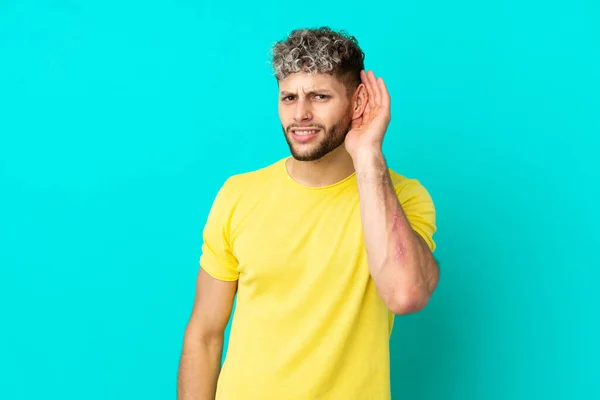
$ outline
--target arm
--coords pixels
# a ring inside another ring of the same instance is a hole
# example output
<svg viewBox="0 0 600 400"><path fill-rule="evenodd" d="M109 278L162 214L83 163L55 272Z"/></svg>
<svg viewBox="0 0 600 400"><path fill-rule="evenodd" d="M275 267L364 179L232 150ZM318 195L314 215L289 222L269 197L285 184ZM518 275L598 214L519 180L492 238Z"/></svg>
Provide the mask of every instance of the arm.
<svg viewBox="0 0 600 400"><path fill-rule="evenodd" d="M179 366L178 379L178 400L211 400L215 398L217 381L220 371L225 329L230 317L235 294L237 289L237 281L224 281L213 278L201 268L198 275L196 294L191 316L185 331L183 348Z"/></svg>
<svg viewBox="0 0 600 400"><path fill-rule="evenodd" d="M370 272L374 280L380 296L390 310L396 314L414 313L422 309L428 301L439 279L439 269L430 249L421 236L414 231L406 216L394 190L382 152L383 139L391 118L390 106L391 102L387 88L382 78L376 78L372 71L361 71L361 83L356 91L354 113L351 128L345 139L345 146L351 157L356 171L359 190L362 223Z"/></svg>
<svg viewBox="0 0 600 400"><path fill-rule="evenodd" d="M405 314L417 312L425 307L435 288L439 279L439 268L428 245L420 235L413 230L396 195L382 152L377 151L356 152L354 159L357 176L366 249L370 271L381 298L394 314Z"/></svg>

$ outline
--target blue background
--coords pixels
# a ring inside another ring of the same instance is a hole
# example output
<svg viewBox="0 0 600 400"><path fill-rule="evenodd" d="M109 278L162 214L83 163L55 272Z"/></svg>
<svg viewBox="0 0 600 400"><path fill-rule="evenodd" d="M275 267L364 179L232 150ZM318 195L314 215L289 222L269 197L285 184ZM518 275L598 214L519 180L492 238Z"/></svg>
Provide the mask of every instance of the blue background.
<svg viewBox="0 0 600 400"><path fill-rule="evenodd" d="M182 336L193 302L203 226L216 191L229 175L259 168L289 154L277 115L277 86L269 65L269 47L294 28L326 25L355 35L366 54L366 68L385 78L392 97L392 121L383 147L390 167L407 176L418 178L431 192L438 210L437 257L441 264L441 283L427 308L420 313L397 318L392 339L392 387L396 399L599 399L598 255L598 158L600 126L600 8L597 1L463 1L298 2L84 1L2 1L0 10L0 399L174 399Z"/></svg>

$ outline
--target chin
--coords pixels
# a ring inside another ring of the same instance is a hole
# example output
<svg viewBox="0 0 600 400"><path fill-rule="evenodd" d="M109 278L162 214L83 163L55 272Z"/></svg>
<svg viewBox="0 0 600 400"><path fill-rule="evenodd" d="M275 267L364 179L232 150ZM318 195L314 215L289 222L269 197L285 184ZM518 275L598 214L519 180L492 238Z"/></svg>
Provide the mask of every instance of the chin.
<svg viewBox="0 0 600 400"><path fill-rule="evenodd" d="M315 161L319 157L315 158L314 152L310 151L298 151L294 149L289 149L291 150L291 154L294 159L298 161Z"/></svg>
<svg viewBox="0 0 600 400"><path fill-rule="evenodd" d="M305 162L314 161L318 160L320 157L315 157L309 154L302 154L300 155L292 153L292 157L296 160Z"/></svg>
<svg viewBox="0 0 600 400"><path fill-rule="evenodd" d="M328 151L325 149L319 147L307 150L301 152L291 149L291 153L292 157L298 161L303 161L307 162L312 161L316 161L321 159L333 151L333 149Z"/></svg>

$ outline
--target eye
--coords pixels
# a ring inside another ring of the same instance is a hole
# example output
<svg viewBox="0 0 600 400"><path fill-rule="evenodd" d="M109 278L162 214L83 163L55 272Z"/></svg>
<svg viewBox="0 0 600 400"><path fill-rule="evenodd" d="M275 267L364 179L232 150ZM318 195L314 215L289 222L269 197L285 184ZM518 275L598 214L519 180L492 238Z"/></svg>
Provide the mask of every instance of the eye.
<svg viewBox="0 0 600 400"><path fill-rule="evenodd" d="M287 102L287 101L291 101L292 100L294 96L292 95L288 96L287 96L283 98L282 97L282 101Z"/></svg>
<svg viewBox="0 0 600 400"><path fill-rule="evenodd" d="M317 94L317 95L314 96L316 97L320 97L321 100L323 100L329 97L329 96L321 94Z"/></svg>

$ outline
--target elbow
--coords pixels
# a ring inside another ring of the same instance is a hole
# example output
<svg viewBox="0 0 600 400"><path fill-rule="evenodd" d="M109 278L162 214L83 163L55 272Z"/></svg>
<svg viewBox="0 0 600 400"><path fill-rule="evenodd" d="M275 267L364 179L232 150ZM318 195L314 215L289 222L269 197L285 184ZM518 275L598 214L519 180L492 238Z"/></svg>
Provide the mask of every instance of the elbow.
<svg viewBox="0 0 600 400"><path fill-rule="evenodd" d="M392 291L386 302L390 311L397 315L413 314L423 310L428 304L437 284L438 278L424 281L417 284L413 284L409 286L405 285L397 285Z"/></svg>
<svg viewBox="0 0 600 400"><path fill-rule="evenodd" d="M385 303L390 311L397 315L413 314L423 310L428 304L433 293L437 286L439 279L439 270L436 262L432 267L427 269L428 273L418 276L408 284L405 278L398 277L394 280L396 283L388 290ZM404 281L404 284L398 283Z"/></svg>
<svg viewBox="0 0 600 400"><path fill-rule="evenodd" d="M400 290L387 302L387 306L390 311L396 315L404 315L417 313L425 308L429 301L430 296L424 293L417 293L413 291L406 290L400 291Z"/></svg>

